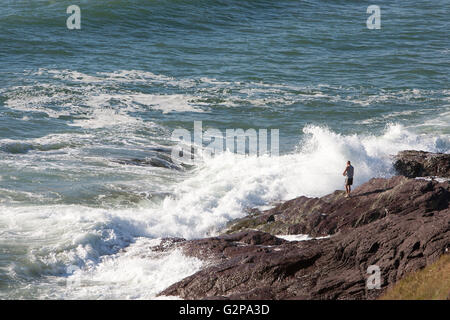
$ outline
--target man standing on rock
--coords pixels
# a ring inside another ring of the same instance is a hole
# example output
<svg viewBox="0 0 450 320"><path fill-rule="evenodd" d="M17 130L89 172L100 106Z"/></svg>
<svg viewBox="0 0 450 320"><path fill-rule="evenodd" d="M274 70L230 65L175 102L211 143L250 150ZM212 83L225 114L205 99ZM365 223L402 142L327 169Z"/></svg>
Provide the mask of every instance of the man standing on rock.
<svg viewBox="0 0 450 320"><path fill-rule="evenodd" d="M346 196L344 197L350 197L351 187L352 183L353 185L354 168L351 164L351 162L349 161L347 161L347 165L345 171L344 169L343 175L346 176L345 183L346 192Z"/></svg>

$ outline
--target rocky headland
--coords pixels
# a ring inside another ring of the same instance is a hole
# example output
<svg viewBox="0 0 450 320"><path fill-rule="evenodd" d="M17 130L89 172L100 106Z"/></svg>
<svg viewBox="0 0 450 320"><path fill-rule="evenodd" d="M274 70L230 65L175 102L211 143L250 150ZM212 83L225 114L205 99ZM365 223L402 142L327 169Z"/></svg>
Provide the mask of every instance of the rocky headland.
<svg viewBox="0 0 450 320"><path fill-rule="evenodd" d="M299 197L285 202L267 211L252 210L248 216L231 223L221 236L187 241L183 239L165 239L155 250L168 250L175 247L181 247L186 255L194 256L207 261L207 267L164 290L160 295L178 296L184 299L376 299L387 289L405 276L434 262L450 250L450 180L450 154L436 154L419 151L402 151L395 158L393 164L399 175L391 178L374 178L353 190L351 198L344 198L344 191L338 191L320 198ZM370 265L379 266L381 289L368 289L367 280L370 275L367 271ZM304 241L287 241L277 235L308 235L314 239Z"/></svg>

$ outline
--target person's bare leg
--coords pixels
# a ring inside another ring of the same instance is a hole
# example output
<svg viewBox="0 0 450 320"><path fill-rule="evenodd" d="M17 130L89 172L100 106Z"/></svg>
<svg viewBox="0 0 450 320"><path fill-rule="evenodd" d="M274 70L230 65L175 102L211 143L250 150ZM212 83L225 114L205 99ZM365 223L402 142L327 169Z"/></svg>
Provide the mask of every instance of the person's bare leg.
<svg viewBox="0 0 450 320"><path fill-rule="evenodd" d="M351 185L349 185L348 188L348 197L350 197L351 189Z"/></svg>

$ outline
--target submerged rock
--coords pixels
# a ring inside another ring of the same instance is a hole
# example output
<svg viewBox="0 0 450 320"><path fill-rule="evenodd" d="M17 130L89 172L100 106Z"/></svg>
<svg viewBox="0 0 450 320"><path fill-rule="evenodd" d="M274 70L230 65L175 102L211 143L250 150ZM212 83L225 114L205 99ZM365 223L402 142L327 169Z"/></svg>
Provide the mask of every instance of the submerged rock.
<svg viewBox="0 0 450 320"><path fill-rule="evenodd" d="M133 158L135 159L119 159L112 161L124 165L145 166L149 166L163 168L178 170L183 170L190 167L190 166L183 164L177 164L171 160L170 156L161 155L143 159Z"/></svg>

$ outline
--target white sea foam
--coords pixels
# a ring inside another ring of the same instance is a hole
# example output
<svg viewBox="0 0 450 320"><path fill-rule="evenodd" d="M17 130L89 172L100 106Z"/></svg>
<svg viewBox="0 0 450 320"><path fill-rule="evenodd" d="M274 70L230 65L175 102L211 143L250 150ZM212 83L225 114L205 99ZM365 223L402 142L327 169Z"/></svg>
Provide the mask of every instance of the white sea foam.
<svg viewBox="0 0 450 320"><path fill-rule="evenodd" d="M86 120L75 120L73 124L84 127L97 128L104 126L120 125L138 123L141 119L135 115L130 115L130 113L149 110L159 110L163 113L178 112L202 112L206 109L196 96L183 94L149 94L127 91L104 93L97 87L91 88L87 87L71 94L64 92L70 88L63 85L53 85L50 96L45 86L33 87L26 86L13 88L4 94L8 98L4 104L11 109L28 112L37 112L46 113L49 117L56 118L63 116L76 116L87 118Z"/></svg>
<svg viewBox="0 0 450 320"><path fill-rule="evenodd" d="M437 116L435 115L431 117L422 123L418 125L415 126L417 127L428 127L435 128L437 127L442 130L447 130L447 132L450 132L450 105L445 105L440 109L442 110Z"/></svg>
<svg viewBox="0 0 450 320"><path fill-rule="evenodd" d="M436 181L440 183L447 182L445 181L450 181L450 178L442 177L417 177L414 179L421 180L432 181Z"/></svg>
<svg viewBox="0 0 450 320"><path fill-rule="evenodd" d="M330 237L331 236L316 237L312 237L308 235L304 234L298 234L296 235L277 235L276 237L289 241L306 241L316 239L325 239Z"/></svg>
<svg viewBox="0 0 450 320"><path fill-rule="evenodd" d="M49 117L56 118L70 116L82 119L75 119L72 125L88 128L97 128L115 126L126 126L136 124L142 120L135 113L151 110L157 110L163 113L182 112L204 112L207 108L201 97L196 92L189 94L183 92L177 93L155 94L124 89L120 86L127 83L140 83L150 86L154 84L165 86L171 86L182 89L195 85L195 79L177 79L148 72L128 71L121 71L113 73L99 73L95 75L89 75L69 70L51 70L41 69L33 75L40 76L45 75L53 77L53 81L41 81L37 84L30 85L14 86L0 89L0 92L6 97L5 106L15 110L27 112L28 119L35 113L45 113Z"/></svg>
<svg viewBox="0 0 450 320"><path fill-rule="evenodd" d="M28 251L26 264L11 261L7 268L9 277L20 279L31 277L36 273L43 276L43 282L35 286L40 298L93 299L110 299L115 298L146 299L151 298L171 284L199 270L203 263L199 259L186 257L178 250L172 250L164 253L151 251L151 247L158 245L157 235L148 232L148 214L137 210L112 211L76 206L44 206L40 207L2 207L0 240L2 246ZM77 283L68 289L64 286L67 281ZM73 267L76 271L72 276L67 269ZM20 291L12 294L21 295Z"/></svg>
<svg viewBox="0 0 450 320"><path fill-rule="evenodd" d="M172 195L165 198L164 202L150 204L146 207L123 209L102 209L76 205L11 207L2 205L0 220L0 242L14 248L24 246L28 252L28 261L25 265L17 262L11 263L8 273L11 278L22 279L37 273L47 277L49 282L66 280L65 270L68 266L75 265L81 268L80 275L86 282L86 286L64 294L54 288L50 292L43 289L42 296L53 297L144 298L154 297L157 292L171 283L199 269L202 263L174 252L162 257L152 256L148 251L150 240L170 236L176 236L190 239L213 235L232 219L245 216L245 208L268 205L274 201L285 200L301 195L321 196L343 187L342 171L347 160L351 160L355 168L355 186L373 177L390 175L392 158L400 150L409 149L448 152L444 147L449 145L438 141L448 140L447 136L436 137L412 133L400 125L390 125L382 135L340 135L324 127L308 126L303 129L305 135L295 152L275 157L257 157L224 153L213 158L204 158L197 168L171 187ZM122 291L120 283L129 283Z"/></svg>
<svg viewBox="0 0 450 320"><path fill-rule="evenodd" d="M141 237L122 252L116 254L103 256L99 263L93 267L80 269L67 277L67 282L76 284L69 287L69 290L53 290L49 293L43 290L41 297L50 298L77 299L155 299L157 294L172 284L200 270L204 263L197 258L187 257L178 249L163 253L156 253L151 251L152 241Z"/></svg>
<svg viewBox="0 0 450 320"><path fill-rule="evenodd" d="M351 160L355 167L355 186L359 185L373 177L392 175L392 156L401 150L414 148L433 151L447 151L438 149L437 143L441 138L417 135L409 132L399 125L390 125L382 136L341 135L322 127L312 126L304 128L305 138L296 152L276 157L251 157L226 153L210 159L204 159L204 163L198 168L194 176L178 184L176 190L177 198L167 198L163 206L165 212L181 212L183 216L173 222L178 226L182 225L198 212L209 214L199 217L197 227L205 225L204 231L210 223L207 219L212 216L216 224L223 224L230 219L240 216L244 208L263 205L278 200L286 200L300 195L321 196L343 187L344 180L342 174L346 160ZM167 221L167 229L172 226L172 221ZM194 231L187 227L186 232Z"/></svg>
<svg viewBox="0 0 450 320"><path fill-rule="evenodd" d="M75 120L73 124L86 128L97 128L104 126L132 124L134 120L141 120L134 113L147 110L157 110L163 113L186 112L208 112L210 103L204 102L212 99L214 105L231 108L244 105L263 108L270 108L276 106L288 106L299 103L326 103L353 104L365 107L381 103L397 104L412 103L426 99L431 102L448 99L448 90L437 91L418 89L365 91L360 88L321 84L309 86L295 86L287 84L258 82L222 81L212 78L176 78L141 70L121 70L111 73L99 72L92 75L70 70L40 69L32 75L54 78L51 83L46 80L33 85L17 86L0 90L7 99L5 103L10 108L23 111L44 112L50 117L73 116L83 116L83 119ZM359 124L381 123L391 119L394 121L413 113L421 114L421 110L410 109L387 114L382 117L361 120ZM169 92L165 94L142 92L123 88L131 83L140 86L160 88Z"/></svg>

